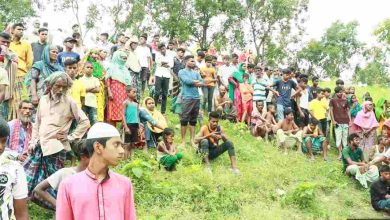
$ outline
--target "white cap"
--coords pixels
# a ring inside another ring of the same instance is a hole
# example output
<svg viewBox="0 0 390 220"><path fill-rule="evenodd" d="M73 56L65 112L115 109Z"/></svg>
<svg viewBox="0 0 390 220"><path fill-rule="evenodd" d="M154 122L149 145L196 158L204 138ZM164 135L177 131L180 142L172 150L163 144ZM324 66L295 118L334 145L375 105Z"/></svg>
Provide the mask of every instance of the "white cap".
<svg viewBox="0 0 390 220"><path fill-rule="evenodd" d="M103 138L120 137L120 133L118 131L115 127L111 125L106 123L98 122L99 123L95 123L90 129L87 134L87 139Z"/></svg>

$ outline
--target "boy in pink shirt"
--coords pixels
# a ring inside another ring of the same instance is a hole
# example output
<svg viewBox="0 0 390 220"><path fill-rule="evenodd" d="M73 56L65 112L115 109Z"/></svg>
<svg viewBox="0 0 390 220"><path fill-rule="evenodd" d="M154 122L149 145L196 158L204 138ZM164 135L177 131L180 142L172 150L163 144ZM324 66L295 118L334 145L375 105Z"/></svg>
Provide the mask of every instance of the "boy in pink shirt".
<svg viewBox="0 0 390 220"><path fill-rule="evenodd" d="M135 208L132 185L130 181L127 177L120 175L109 170L109 166L116 166L123 157L124 153L123 144L121 140L120 135L116 128L111 125L99 122L92 126L87 135L87 147L90 157L90 161L87 169L64 180L60 185L57 197L56 210L56 220L82 220L86 219L107 220L136 220Z"/></svg>

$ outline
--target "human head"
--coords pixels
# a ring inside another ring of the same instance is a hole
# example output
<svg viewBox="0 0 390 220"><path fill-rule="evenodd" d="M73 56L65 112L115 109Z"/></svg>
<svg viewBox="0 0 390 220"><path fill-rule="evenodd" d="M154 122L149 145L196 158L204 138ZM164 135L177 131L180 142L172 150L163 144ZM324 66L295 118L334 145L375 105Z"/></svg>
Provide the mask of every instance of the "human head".
<svg viewBox="0 0 390 220"><path fill-rule="evenodd" d="M360 142L360 138L358 134L354 133L353 133L349 135L348 138L348 142L351 147L353 146L354 147L358 147Z"/></svg>
<svg viewBox="0 0 390 220"><path fill-rule="evenodd" d="M264 102L262 101L256 101L256 107L259 113L260 111L260 113L263 112L264 106Z"/></svg>
<svg viewBox="0 0 390 220"><path fill-rule="evenodd" d="M159 50L161 54L165 55L166 51L166 47L165 44L162 43L158 45L158 50Z"/></svg>
<svg viewBox="0 0 390 220"><path fill-rule="evenodd" d="M311 118L309 122L309 126L311 130L314 130L317 126L319 123L319 121L317 119L313 118Z"/></svg>
<svg viewBox="0 0 390 220"><path fill-rule="evenodd" d="M339 86L343 88L344 88L344 81L340 79L336 80L336 87Z"/></svg>
<svg viewBox="0 0 390 220"><path fill-rule="evenodd" d="M171 128L165 128L162 133L164 142L168 143L169 145L173 144L174 138L174 130Z"/></svg>
<svg viewBox="0 0 390 220"><path fill-rule="evenodd" d="M178 57L180 58L180 59L184 57L185 51L183 48L178 48L176 52Z"/></svg>
<svg viewBox="0 0 390 220"><path fill-rule="evenodd" d="M175 44L173 41L169 41L168 44L168 46L167 46L169 50L174 50L176 45Z"/></svg>
<svg viewBox="0 0 390 220"><path fill-rule="evenodd" d="M119 35L118 33L117 39L117 43L121 44L125 44L126 42L126 38L125 34L121 33Z"/></svg>
<svg viewBox="0 0 390 220"><path fill-rule="evenodd" d="M205 53L202 51L198 51L197 54L197 61L200 62L205 58Z"/></svg>
<svg viewBox="0 0 390 220"><path fill-rule="evenodd" d="M271 103L267 105L268 112L272 113L273 115L276 111L276 108L274 104Z"/></svg>
<svg viewBox="0 0 390 220"><path fill-rule="evenodd" d="M319 78L316 76L315 75L312 79L312 81L313 87L317 87L319 83Z"/></svg>
<svg viewBox="0 0 390 220"><path fill-rule="evenodd" d="M283 69L282 72L283 76L283 80L286 81L290 79L291 74L291 70L289 69Z"/></svg>
<svg viewBox="0 0 390 220"><path fill-rule="evenodd" d="M351 94L355 94L355 87L353 86L351 86L349 90L350 95Z"/></svg>
<svg viewBox="0 0 390 220"><path fill-rule="evenodd" d="M11 40L11 36L6 32L1 32L0 35L0 46L4 46L8 48L10 44Z"/></svg>
<svg viewBox="0 0 390 220"><path fill-rule="evenodd" d="M33 26L35 29L36 30L40 28L40 24L39 20L34 20L33 25Z"/></svg>
<svg viewBox="0 0 390 220"><path fill-rule="evenodd" d="M356 95L351 95L351 103L359 102L358 101L356 97Z"/></svg>
<svg viewBox="0 0 390 220"><path fill-rule="evenodd" d="M7 139L10 133L10 130L8 124L4 119L0 118L0 155L4 152L6 145Z"/></svg>
<svg viewBox="0 0 390 220"><path fill-rule="evenodd" d="M87 134L86 147L91 158L91 160L95 158L100 160L106 166L114 166L118 165L119 161L124 157L124 153L123 144L121 140L120 135L117 129L113 126L107 123L97 122L90 129Z"/></svg>
<svg viewBox="0 0 390 220"><path fill-rule="evenodd" d="M76 77L78 66L78 62L76 60L72 59L68 59L64 61L65 72L72 78L70 79L74 79Z"/></svg>
<svg viewBox="0 0 390 220"><path fill-rule="evenodd" d="M155 34L153 37L153 41L155 42L159 42L160 41L160 37L159 34Z"/></svg>
<svg viewBox="0 0 390 220"><path fill-rule="evenodd" d="M137 89L136 88L131 86L127 86L126 88L126 92L129 99L132 100L136 100L137 93Z"/></svg>
<svg viewBox="0 0 390 220"><path fill-rule="evenodd" d="M59 99L66 95L67 90L72 86L72 81L68 75L64 72L60 71L58 71L53 73L45 80L47 87L47 91L49 91L50 96L54 99Z"/></svg>
<svg viewBox="0 0 390 220"><path fill-rule="evenodd" d="M227 90L225 86L223 85L222 84L219 88L219 93L222 97L223 96L226 94Z"/></svg>
<svg viewBox="0 0 390 220"><path fill-rule="evenodd" d="M74 152L76 156L79 161L79 166L83 167L84 168L88 167L89 162L90 158L87 146L86 143L88 142L84 139L82 139L73 144L72 149Z"/></svg>
<svg viewBox="0 0 390 220"><path fill-rule="evenodd" d="M21 23L16 23L12 26L12 30L11 32L14 37L18 39L20 39L24 36L23 35L25 28L23 24Z"/></svg>
<svg viewBox="0 0 390 220"><path fill-rule="evenodd" d="M39 28L38 33L39 37L39 41L42 43L46 43L47 42L48 30L47 28Z"/></svg>
<svg viewBox="0 0 390 220"><path fill-rule="evenodd" d="M285 119L290 121L294 120L294 114L292 109L290 108L286 108L284 111L284 115Z"/></svg>
<svg viewBox="0 0 390 220"><path fill-rule="evenodd" d="M324 96L327 98L329 98L331 94L331 89L327 87L328 88L324 88Z"/></svg>
<svg viewBox="0 0 390 220"><path fill-rule="evenodd" d="M339 86L336 86L334 90L335 93L338 98L342 98L343 92L343 87Z"/></svg>
<svg viewBox="0 0 390 220"><path fill-rule="evenodd" d="M223 55L223 62L225 65L229 65L230 63L231 58L230 57L229 55L225 55L224 57Z"/></svg>
<svg viewBox="0 0 390 220"><path fill-rule="evenodd" d="M212 62L213 60L212 56L207 56L206 55L205 60L206 67L211 67L212 66Z"/></svg>
<svg viewBox="0 0 390 220"><path fill-rule="evenodd" d="M365 101L362 105L363 109L365 112L369 112L373 110L373 103L370 101Z"/></svg>
<svg viewBox="0 0 390 220"><path fill-rule="evenodd" d="M389 182L390 178L390 167L387 165L382 165L379 170L380 175L383 181L388 182Z"/></svg>
<svg viewBox="0 0 390 220"><path fill-rule="evenodd" d="M317 99L320 100L324 97L324 90L320 88L318 88L317 91Z"/></svg>
<svg viewBox="0 0 390 220"><path fill-rule="evenodd" d="M380 135L377 140L378 142L378 144L385 145L386 146L388 142L388 137L384 135Z"/></svg>
<svg viewBox="0 0 390 220"><path fill-rule="evenodd" d="M67 37L67 39L66 37L63 43L66 49L70 50L74 48L74 46L77 42L77 40L75 40L75 39L71 37Z"/></svg>
<svg viewBox="0 0 390 220"><path fill-rule="evenodd" d="M217 128L220 117L220 114L218 112L214 111L213 111L209 113L209 126L211 130L215 130Z"/></svg>
<svg viewBox="0 0 390 220"><path fill-rule="evenodd" d="M233 64L237 64L238 62L238 58L239 58L237 54L233 53L231 56L231 59Z"/></svg>
<svg viewBox="0 0 390 220"><path fill-rule="evenodd" d="M57 60L58 52L59 54L58 49L58 47L54 45L48 45L44 48L47 50L49 50L49 56L50 62L56 61Z"/></svg>
<svg viewBox="0 0 390 220"><path fill-rule="evenodd" d="M308 79L306 78L303 78L299 79L299 86L303 89L305 89L307 87Z"/></svg>
<svg viewBox="0 0 390 220"><path fill-rule="evenodd" d="M101 33L99 38L100 40L100 41L104 42L108 42L107 41L109 37L108 33Z"/></svg>
<svg viewBox="0 0 390 220"><path fill-rule="evenodd" d="M139 42L142 46L143 45L146 43L148 35L147 37L147 34L143 33L145 34L141 34L141 36L139 38Z"/></svg>
<svg viewBox="0 0 390 220"><path fill-rule="evenodd" d="M155 102L153 98L149 97L145 98L144 104L146 108L150 111L154 111L155 109Z"/></svg>
<svg viewBox="0 0 390 220"><path fill-rule="evenodd" d="M87 76L88 76L88 77L92 75L93 71L93 64L90 62L86 62L84 65L83 73Z"/></svg>
<svg viewBox="0 0 390 220"><path fill-rule="evenodd" d="M33 104L29 101L27 100L23 100L19 103L18 110L18 120L19 118L22 122L23 123L30 123L32 120L32 115L34 108Z"/></svg>
<svg viewBox="0 0 390 220"><path fill-rule="evenodd" d="M249 78L249 74L245 73L243 76L243 78L244 82L248 82Z"/></svg>
<svg viewBox="0 0 390 220"><path fill-rule="evenodd" d="M74 33L79 33L79 25L78 24L74 24L72 27L73 34Z"/></svg>
<svg viewBox="0 0 390 220"><path fill-rule="evenodd" d="M254 71L255 65L253 64L248 64L248 73L253 73Z"/></svg>
<svg viewBox="0 0 390 220"><path fill-rule="evenodd" d="M100 49L99 52L99 56L100 60L105 60L105 59L107 56L107 51L103 49Z"/></svg>
<svg viewBox="0 0 390 220"><path fill-rule="evenodd" d="M184 62L186 66L186 68L193 69L194 69L196 65L195 64L194 56L190 55L189 55L184 58Z"/></svg>

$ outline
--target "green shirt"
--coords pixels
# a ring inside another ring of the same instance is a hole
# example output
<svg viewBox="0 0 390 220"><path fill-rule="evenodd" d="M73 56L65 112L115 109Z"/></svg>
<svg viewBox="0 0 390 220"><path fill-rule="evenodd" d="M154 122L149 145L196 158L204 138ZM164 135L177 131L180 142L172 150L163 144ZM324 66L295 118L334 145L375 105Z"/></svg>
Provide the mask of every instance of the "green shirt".
<svg viewBox="0 0 390 220"><path fill-rule="evenodd" d="M347 166L349 166L347 160L349 157L352 161L356 162L360 162L363 161L363 153L361 149L359 148L355 149L355 151L354 152L350 146L346 146L342 151L342 158L344 166L344 171L346 170Z"/></svg>

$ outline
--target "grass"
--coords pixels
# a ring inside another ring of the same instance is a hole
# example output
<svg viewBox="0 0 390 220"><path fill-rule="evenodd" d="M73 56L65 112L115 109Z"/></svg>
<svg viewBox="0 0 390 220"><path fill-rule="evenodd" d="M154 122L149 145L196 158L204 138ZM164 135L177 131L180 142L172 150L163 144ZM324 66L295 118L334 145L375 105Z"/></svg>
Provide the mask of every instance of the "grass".
<svg viewBox="0 0 390 220"><path fill-rule="evenodd" d="M369 192L361 187L353 180L343 175L341 162L336 159L336 151L332 148L331 155L331 162L325 162L320 155L316 156L316 162L309 162L304 155L291 150L287 156L271 144L254 139L242 124L232 124L225 122L220 123L235 145L238 162L242 175L236 176L229 172L229 161L227 153L212 163L213 175L211 176L206 173L200 159L191 147L181 148L185 152L185 157L176 172L170 173L158 168L153 150L148 156L139 151L133 160L124 162L114 169L131 177L134 186L137 212L138 218L147 220L164 219L312 219L381 218L382 214L374 211L371 206ZM30 203L29 209L32 219L51 219L52 213ZM360 96L367 89L375 99L384 94L389 94L388 90L367 87L357 89L356 93ZM169 114L169 124L173 127L179 123L178 117ZM179 131L176 127L176 142L180 143Z"/></svg>

